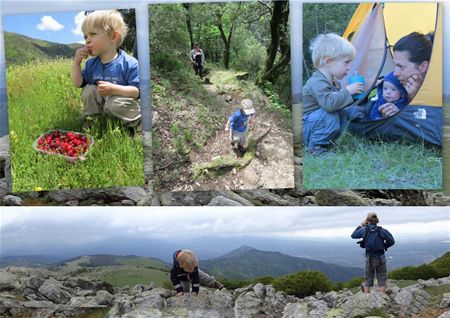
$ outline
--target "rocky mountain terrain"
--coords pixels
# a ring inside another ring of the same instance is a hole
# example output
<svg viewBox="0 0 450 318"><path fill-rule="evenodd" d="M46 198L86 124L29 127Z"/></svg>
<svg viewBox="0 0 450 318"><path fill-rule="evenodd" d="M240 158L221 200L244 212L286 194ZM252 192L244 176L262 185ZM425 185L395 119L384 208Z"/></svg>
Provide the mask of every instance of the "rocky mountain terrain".
<svg viewBox="0 0 450 318"><path fill-rule="evenodd" d="M294 159L294 164L296 180L296 189L262 189L231 191L170 192L155 192L152 185L153 168L151 147L152 143L151 132L143 132L144 153L145 157L144 162L145 185L141 187L131 187L100 189L66 190L45 191L21 193L11 193L11 176L9 152L9 135L0 138L0 204L12 206L39 206L43 205L60 206L135 206L194 206L201 205L224 206L259 206L263 205L280 206L403 206L450 206L450 197L441 192L414 190L363 190L359 191L343 190L303 190L301 184L301 155L298 150ZM299 148L298 143L295 149Z"/></svg>
<svg viewBox="0 0 450 318"><path fill-rule="evenodd" d="M46 269L18 267L10 267L0 270L0 317L104 317L113 318L124 317L128 318L177 317L264 317L303 318L342 317L350 318L365 317L433 317L446 318L450 317L450 277L415 282L401 288L401 282L389 281L387 295L374 291L370 294L348 289L317 294L301 299L277 291L270 285L257 284L231 291L202 289L198 296L188 294L180 297L175 296L174 290L155 288L151 285L137 285L133 287L115 288L103 282L65 275L57 271L50 271Z"/></svg>

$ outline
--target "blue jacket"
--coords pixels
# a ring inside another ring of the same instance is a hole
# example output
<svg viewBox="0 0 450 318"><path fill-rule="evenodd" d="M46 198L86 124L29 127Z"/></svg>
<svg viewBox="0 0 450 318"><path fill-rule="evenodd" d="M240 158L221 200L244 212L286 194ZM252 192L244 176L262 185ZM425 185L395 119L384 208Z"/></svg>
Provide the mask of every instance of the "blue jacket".
<svg viewBox="0 0 450 318"><path fill-rule="evenodd" d="M126 54L123 50L119 50L117 58L110 62L105 64L103 64L98 56L87 60L85 67L82 72L83 82L81 86L82 87L88 84L91 85L95 84L99 81L104 81L123 86L134 86L139 88L139 74L138 63L136 59Z"/></svg>
<svg viewBox="0 0 450 318"><path fill-rule="evenodd" d="M408 94L406 90L399 80L394 76L393 71L385 76L382 82L378 85L377 90L377 99L376 103L370 111L369 116L369 120L376 120L382 118L379 108L382 105L386 103L386 102L383 96L383 82L386 81L394 85L401 94L400 98L393 103L399 108L397 109L402 110L406 106L407 106L409 102Z"/></svg>
<svg viewBox="0 0 450 318"><path fill-rule="evenodd" d="M198 267L196 267L192 273L188 273L181 268L179 263L177 259L177 255L182 251L178 249L173 255L173 265L170 274L171 280L177 292L178 293L183 292L183 288L180 281L192 281L192 293L198 293L200 285L199 280L199 276ZM185 291L188 292L190 291Z"/></svg>
<svg viewBox="0 0 450 318"><path fill-rule="evenodd" d="M395 241L391 233L387 230L383 228L381 228L379 233L381 237L380 239L384 240L384 246L386 249L394 245ZM350 236L354 239L363 239L366 232L366 227L364 227L358 226ZM370 251L366 247L365 251L365 255L368 256L380 256L385 254L384 248L383 250ZM372 230L376 229L377 225L371 224L370 224L366 226L368 226L370 230Z"/></svg>

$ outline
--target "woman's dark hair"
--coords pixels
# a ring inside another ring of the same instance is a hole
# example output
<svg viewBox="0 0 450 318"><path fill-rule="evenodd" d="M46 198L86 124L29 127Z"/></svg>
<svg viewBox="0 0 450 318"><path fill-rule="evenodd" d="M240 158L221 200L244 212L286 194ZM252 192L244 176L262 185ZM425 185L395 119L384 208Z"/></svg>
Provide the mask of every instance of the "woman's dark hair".
<svg viewBox="0 0 450 318"><path fill-rule="evenodd" d="M194 43L194 47L199 46L199 44L200 43L196 42Z"/></svg>
<svg viewBox="0 0 450 318"><path fill-rule="evenodd" d="M433 43L434 37L434 32L431 32L426 35L418 32L412 32L397 41L393 48L394 51L408 51L409 55L409 61L418 64L422 63L424 61L430 61Z"/></svg>

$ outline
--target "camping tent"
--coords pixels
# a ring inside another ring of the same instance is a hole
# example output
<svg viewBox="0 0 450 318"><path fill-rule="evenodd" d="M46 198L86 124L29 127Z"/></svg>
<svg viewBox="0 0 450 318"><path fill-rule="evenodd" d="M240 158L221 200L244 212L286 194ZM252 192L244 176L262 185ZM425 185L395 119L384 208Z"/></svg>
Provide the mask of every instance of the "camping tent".
<svg viewBox="0 0 450 318"><path fill-rule="evenodd" d="M424 33L435 32L432 54L429 67L423 83L419 90L407 107L391 117L372 121L353 121L349 123L349 127L353 132L371 138L421 140L434 145L442 145L442 111L443 107L442 76L442 7L437 3L364 3L359 5L347 27L343 36L350 39L357 51L349 76L354 74L356 70L366 78L367 95L375 87L377 79L393 70L392 54L391 47L402 37L414 31ZM343 78L343 84L347 82L347 78ZM356 103L362 104L363 98Z"/></svg>

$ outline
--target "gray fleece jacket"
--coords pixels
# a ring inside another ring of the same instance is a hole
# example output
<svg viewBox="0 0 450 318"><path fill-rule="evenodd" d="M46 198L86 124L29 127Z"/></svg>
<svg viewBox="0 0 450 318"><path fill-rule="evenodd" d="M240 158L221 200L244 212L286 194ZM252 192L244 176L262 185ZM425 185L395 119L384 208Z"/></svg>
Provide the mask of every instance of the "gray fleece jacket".
<svg viewBox="0 0 450 318"><path fill-rule="evenodd" d="M354 102L350 93L345 89L340 89L323 73L319 69L313 73L313 74L309 80L308 80L303 88L303 115L306 115L320 108L321 108L328 112L335 112L350 105Z"/></svg>

